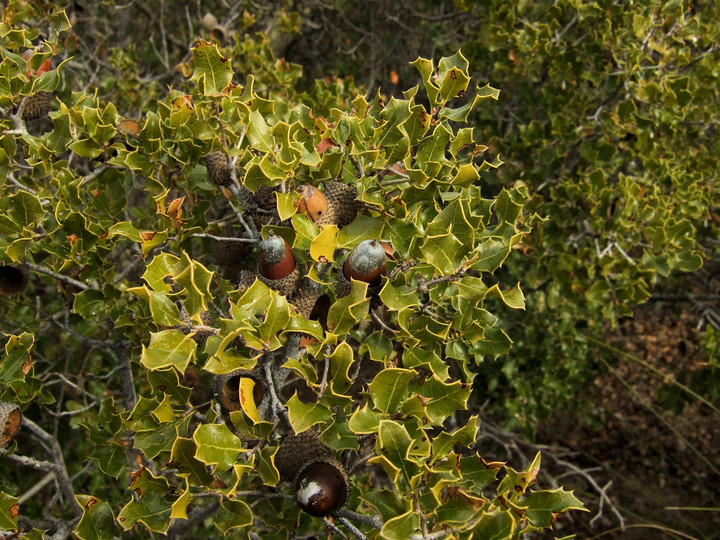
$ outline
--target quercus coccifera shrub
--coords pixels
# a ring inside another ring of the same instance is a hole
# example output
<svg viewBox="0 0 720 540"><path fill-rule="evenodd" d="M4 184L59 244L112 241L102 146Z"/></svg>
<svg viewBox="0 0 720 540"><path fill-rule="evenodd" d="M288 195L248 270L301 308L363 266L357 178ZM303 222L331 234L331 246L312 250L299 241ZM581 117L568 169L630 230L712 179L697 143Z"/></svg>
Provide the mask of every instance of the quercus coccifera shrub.
<svg viewBox="0 0 720 540"><path fill-rule="evenodd" d="M501 162L488 160L467 117L499 94L490 86L471 85L468 62L460 52L440 60L416 59L422 84L405 91L402 98L365 97L341 81L319 82L310 92L296 92L299 67L273 58L261 37L234 38L228 45L197 38L179 72L186 78L159 100L151 99L134 115L64 75L66 37L72 30L64 12L15 1L6 6L0 31L2 131L0 142L0 273L4 352L0 360L0 420L4 419L1 455L0 528L38 538L49 533L80 538L147 537L148 531L180 538L192 529L283 539L337 531L362 538L510 537L551 527L559 513L584 507L571 492L537 485L540 455L524 468L492 461L477 445L478 406L469 400L476 366L508 352L512 342L501 326L504 311L525 306L520 284L500 282L493 274L528 231L522 212L528 190L519 183L487 197L481 175ZM40 92L48 93L49 114L30 120L17 106ZM235 68L255 54L273 63L241 77ZM54 63L42 75L29 69L49 59Z"/></svg>

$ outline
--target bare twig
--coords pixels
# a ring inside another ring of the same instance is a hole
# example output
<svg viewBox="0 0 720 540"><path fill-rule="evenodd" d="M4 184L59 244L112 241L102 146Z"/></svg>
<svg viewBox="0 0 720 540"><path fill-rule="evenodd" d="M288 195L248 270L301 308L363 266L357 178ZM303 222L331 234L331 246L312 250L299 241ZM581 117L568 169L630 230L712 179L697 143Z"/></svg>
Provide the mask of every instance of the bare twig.
<svg viewBox="0 0 720 540"><path fill-rule="evenodd" d="M99 290L98 286L94 284L87 284L64 275L56 273L52 269L39 265L27 262L24 262L26 267L36 272L48 275L64 283L75 286L84 290L92 289L95 290Z"/></svg>

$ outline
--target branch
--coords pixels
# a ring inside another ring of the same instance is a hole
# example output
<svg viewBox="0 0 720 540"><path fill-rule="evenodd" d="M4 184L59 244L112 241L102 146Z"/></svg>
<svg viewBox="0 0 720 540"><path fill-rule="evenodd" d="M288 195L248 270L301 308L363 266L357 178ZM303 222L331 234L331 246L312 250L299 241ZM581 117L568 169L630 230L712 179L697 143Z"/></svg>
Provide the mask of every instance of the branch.
<svg viewBox="0 0 720 540"><path fill-rule="evenodd" d="M87 284L64 275L56 273L52 269L42 266L27 262L23 263L27 268L36 272L48 275L64 283L86 290L91 289L96 290L100 290L98 286L93 284Z"/></svg>
<svg viewBox="0 0 720 540"><path fill-rule="evenodd" d="M375 517L363 514L357 513L346 508L342 508L336 512L335 515L341 518L349 519L357 522L374 528L378 530L381 530L383 526L383 522L379 519Z"/></svg>
<svg viewBox="0 0 720 540"><path fill-rule="evenodd" d="M72 485L64 460L62 450L56 438L51 435L28 418L23 418L23 425L39 438L48 444L57 469L55 471L58 476L57 480L60 488L66 501L73 509L74 514L78 516L82 514L82 510L75 499L75 495L73 490Z"/></svg>

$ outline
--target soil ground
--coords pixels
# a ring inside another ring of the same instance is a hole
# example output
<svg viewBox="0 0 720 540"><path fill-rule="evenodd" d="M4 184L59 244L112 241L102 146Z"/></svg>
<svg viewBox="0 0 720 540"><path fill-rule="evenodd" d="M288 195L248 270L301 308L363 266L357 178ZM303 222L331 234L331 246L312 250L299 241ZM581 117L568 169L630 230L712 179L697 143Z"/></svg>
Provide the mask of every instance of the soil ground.
<svg viewBox="0 0 720 540"><path fill-rule="evenodd" d="M696 375L708 365L700 346L702 332L697 329L699 316L676 304L650 303L636 309L634 318L623 322L607 336L607 343L644 362L645 366L628 356L618 355L612 370L598 376L587 392L597 408L595 412L603 427L596 430L559 413L539 431L538 443L570 450L573 457L565 459L584 469L595 469L591 474L598 486L603 487L612 482L606 493L625 520L625 530L620 529L620 521L606 502L600 518L591 525L590 521L598 512L598 493L587 480L576 474L561 479L566 489L574 489L590 510L588 514L568 516L557 522L555 535L576 534L578 539L619 539L628 540L675 538L720 539L720 424L720 415L710 407L696 401L675 412L663 408L659 395L674 387L671 374Z"/></svg>

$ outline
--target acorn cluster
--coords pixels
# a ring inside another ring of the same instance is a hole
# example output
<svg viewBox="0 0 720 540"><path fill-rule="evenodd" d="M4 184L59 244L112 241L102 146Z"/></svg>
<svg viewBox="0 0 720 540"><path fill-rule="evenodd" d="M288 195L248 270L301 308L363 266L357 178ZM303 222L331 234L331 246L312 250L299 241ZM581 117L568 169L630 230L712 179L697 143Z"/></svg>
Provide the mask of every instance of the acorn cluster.
<svg viewBox="0 0 720 540"><path fill-rule="evenodd" d="M305 512L316 517L324 517L334 513L346 504L351 488L346 470L327 447L321 443L313 428L298 434L291 433L284 438L275 456L275 464L281 479L292 484L297 504Z"/></svg>

